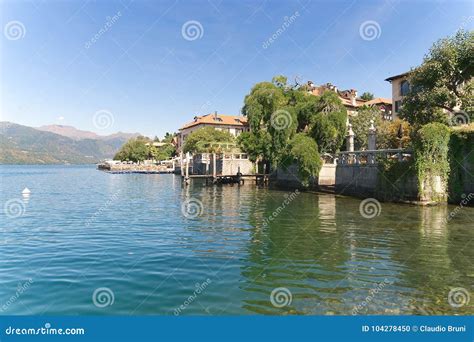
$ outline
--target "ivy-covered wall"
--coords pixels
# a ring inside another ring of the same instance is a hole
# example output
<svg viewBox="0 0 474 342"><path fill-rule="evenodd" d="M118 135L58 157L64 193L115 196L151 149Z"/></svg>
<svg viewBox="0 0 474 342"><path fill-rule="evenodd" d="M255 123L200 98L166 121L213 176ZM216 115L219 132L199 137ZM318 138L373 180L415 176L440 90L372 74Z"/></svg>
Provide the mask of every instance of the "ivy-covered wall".
<svg viewBox="0 0 474 342"><path fill-rule="evenodd" d="M452 131L449 143L449 159L450 173L448 181L449 197L449 203L458 204L471 193L474 193L474 130L471 128L466 128L464 129L456 129ZM467 205L474 206L474 201L470 201Z"/></svg>
<svg viewBox="0 0 474 342"><path fill-rule="evenodd" d="M385 201L410 201L414 202L419 201L418 181L416 175L415 165L413 160L401 162L397 160L384 159L378 162L378 170L377 193L379 198Z"/></svg>
<svg viewBox="0 0 474 342"><path fill-rule="evenodd" d="M446 125L439 123L430 123L425 125L417 131L417 135L413 142L415 167L417 173L419 192L419 201L429 203L445 203L447 200L447 188L449 172L449 165L448 156L451 131Z"/></svg>

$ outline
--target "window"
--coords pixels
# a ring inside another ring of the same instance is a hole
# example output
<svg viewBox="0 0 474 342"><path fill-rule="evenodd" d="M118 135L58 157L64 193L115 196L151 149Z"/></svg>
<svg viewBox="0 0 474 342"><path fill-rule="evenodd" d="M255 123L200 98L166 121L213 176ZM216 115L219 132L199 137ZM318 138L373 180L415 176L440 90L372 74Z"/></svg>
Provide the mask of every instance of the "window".
<svg viewBox="0 0 474 342"><path fill-rule="evenodd" d="M400 108L401 101L399 100L397 101L395 101L395 112L398 113Z"/></svg>
<svg viewBox="0 0 474 342"><path fill-rule="evenodd" d="M402 96L406 96L410 90L409 82L406 80L405 80L401 82L400 87L400 95Z"/></svg>

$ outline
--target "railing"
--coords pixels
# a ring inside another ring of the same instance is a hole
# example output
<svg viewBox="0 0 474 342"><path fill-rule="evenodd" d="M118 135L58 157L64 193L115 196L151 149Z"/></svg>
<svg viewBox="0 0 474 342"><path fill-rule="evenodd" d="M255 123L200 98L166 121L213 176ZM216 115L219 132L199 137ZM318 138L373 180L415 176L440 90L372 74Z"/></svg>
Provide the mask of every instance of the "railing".
<svg viewBox="0 0 474 342"><path fill-rule="evenodd" d="M410 160L412 157L412 151L408 150L396 149L386 149L382 150L377 150L355 151L352 152L346 151L338 153L337 164L342 165L348 165L371 164L376 164L381 159L388 159L397 160L401 162Z"/></svg>

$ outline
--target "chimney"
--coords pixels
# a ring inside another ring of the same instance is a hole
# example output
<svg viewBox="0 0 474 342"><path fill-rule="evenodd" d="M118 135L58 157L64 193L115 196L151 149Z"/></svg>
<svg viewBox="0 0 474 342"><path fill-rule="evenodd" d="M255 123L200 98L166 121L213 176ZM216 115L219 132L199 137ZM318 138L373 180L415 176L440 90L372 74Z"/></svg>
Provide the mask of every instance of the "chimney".
<svg viewBox="0 0 474 342"><path fill-rule="evenodd" d="M217 120L218 116L217 111L214 112L214 116Z"/></svg>
<svg viewBox="0 0 474 342"><path fill-rule="evenodd" d="M351 104L354 106L356 106L357 91L355 89L351 89L350 92L350 96Z"/></svg>

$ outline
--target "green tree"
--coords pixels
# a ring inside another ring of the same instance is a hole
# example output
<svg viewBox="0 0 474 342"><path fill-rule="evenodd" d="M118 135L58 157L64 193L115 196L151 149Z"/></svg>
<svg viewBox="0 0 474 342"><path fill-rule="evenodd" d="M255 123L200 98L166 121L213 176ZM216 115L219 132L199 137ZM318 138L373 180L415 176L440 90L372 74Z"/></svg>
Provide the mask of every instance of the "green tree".
<svg viewBox="0 0 474 342"><path fill-rule="evenodd" d="M371 125L370 121L373 120L378 134L382 120L379 109L373 107L363 106L358 110L357 115L351 117L350 120L355 135L354 140L355 150L367 149L368 145L368 135L369 129Z"/></svg>
<svg viewBox="0 0 474 342"><path fill-rule="evenodd" d="M245 132L241 133L237 139L238 144L244 152L245 151L249 156L249 159L254 162L261 161L267 161L266 156L271 156L271 142L272 138L268 132L263 130L257 130L259 131Z"/></svg>
<svg viewBox="0 0 474 342"><path fill-rule="evenodd" d="M218 130L212 127L207 126L199 129L189 134L186 138L183 148L183 152L197 153L214 152L220 151L218 146L213 146L212 143L233 143L235 139L233 135L226 131Z"/></svg>
<svg viewBox="0 0 474 342"><path fill-rule="evenodd" d="M276 86L280 88L284 88L287 87L287 77L282 75L279 75L272 78L272 83L276 85Z"/></svg>
<svg viewBox="0 0 474 342"><path fill-rule="evenodd" d="M474 100L474 31L467 32L461 30L453 36L440 40L433 45L420 66L412 70L409 75L410 90L403 100L400 117L406 120L413 125L420 126L431 122L450 123L452 113L455 113L458 109L464 112L467 117L465 121L472 120Z"/></svg>
<svg viewBox="0 0 474 342"><path fill-rule="evenodd" d="M369 92L365 92L359 97L363 100L369 101L373 99L374 99L374 94L373 94Z"/></svg>
<svg viewBox="0 0 474 342"><path fill-rule="evenodd" d="M301 174L306 176L316 170L316 166L320 163L320 156L318 150L325 152L334 152L338 150L344 138L347 113L336 93L328 92L319 97L310 94L302 87L288 85L286 77L282 76L275 76L271 82L263 82L256 84L245 98L242 112L248 119L250 131L240 135L238 142L241 147L250 157L254 161L260 161L267 164L268 168L282 166L289 160L293 162L298 162ZM302 154L298 155L295 151L299 151L304 147L300 143L310 141L314 143L309 145L317 153Z"/></svg>
<svg viewBox="0 0 474 342"><path fill-rule="evenodd" d="M320 152L333 153L338 152L344 140L346 130L347 112L344 106L336 93L331 91L325 91L318 99L315 109L315 114L312 115L310 121L311 122L310 135L316 140Z"/></svg>
<svg viewBox="0 0 474 342"><path fill-rule="evenodd" d="M376 127L377 131L377 136L376 140L378 149L389 149L406 148L411 147L412 126L406 121L398 118L392 121L381 121Z"/></svg>
<svg viewBox="0 0 474 342"><path fill-rule="evenodd" d="M295 127L294 111L285 110L288 99L285 97L283 88L269 82L262 82L255 85L249 94L245 97L242 112L247 118L251 132L242 135L239 140L247 153L254 158L268 164L272 163L276 163L281 155L281 148L285 143L286 138L292 134Z"/></svg>
<svg viewBox="0 0 474 342"><path fill-rule="evenodd" d="M297 132L308 132L311 124L312 117L316 114L318 110L319 100L318 96L311 95L307 95L299 98L300 99L295 99L295 107L298 123Z"/></svg>
<svg viewBox="0 0 474 342"><path fill-rule="evenodd" d="M175 138L176 134L174 133L172 133L166 132L164 138L160 141L162 142L171 143L174 138Z"/></svg>
<svg viewBox="0 0 474 342"><path fill-rule="evenodd" d="M133 138L128 140L121 148L114 157L115 160L130 161L137 162L145 160L149 157L149 150L146 144L148 141L143 137Z"/></svg>
<svg viewBox="0 0 474 342"><path fill-rule="evenodd" d="M303 133L297 133L290 141L284 160L283 165L286 166L294 162L298 164L298 169L299 177L303 184L307 185L311 177L317 178L322 165L322 162L318 151L318 147L315 140Z"/></svg>

